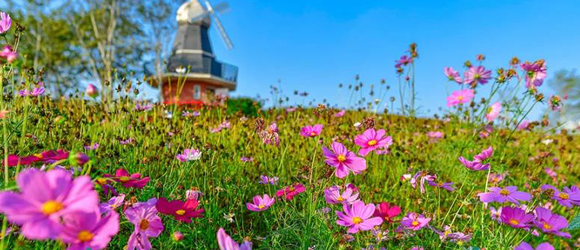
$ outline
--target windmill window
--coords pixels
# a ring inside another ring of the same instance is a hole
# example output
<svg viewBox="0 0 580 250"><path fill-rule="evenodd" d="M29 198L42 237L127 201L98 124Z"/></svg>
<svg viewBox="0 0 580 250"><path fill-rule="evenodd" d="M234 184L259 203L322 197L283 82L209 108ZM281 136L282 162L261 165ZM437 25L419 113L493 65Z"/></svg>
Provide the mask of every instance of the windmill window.
<svg viewBox="0 0 580 250"><path fill-rule="evenodd" d="M201 89L200 85L194 85L194 89L193 98L196 99L201 99Z"/></svg>

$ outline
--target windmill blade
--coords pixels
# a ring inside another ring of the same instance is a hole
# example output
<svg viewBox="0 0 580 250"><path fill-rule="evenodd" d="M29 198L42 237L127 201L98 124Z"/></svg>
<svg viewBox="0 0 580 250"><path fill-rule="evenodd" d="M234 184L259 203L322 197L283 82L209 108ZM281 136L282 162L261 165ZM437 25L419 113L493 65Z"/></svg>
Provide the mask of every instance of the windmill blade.
<svg viewBox="0 0 580 250"><path fill-rule="evenodd" d="M225 2L221 2L214 6L212 8L214 12L223 13L227 12L230 8L229 4L228 3L224 1Z"/></svg>
<svg viewBox="0 0 580 250"><path fill-rule="evenodd" d="M230 39L221 23L221 22L217 16L218 15L212 14L211 16L213 17L216 27L217 27L220 34L229 51L233 49L233 44Z"/></svg>

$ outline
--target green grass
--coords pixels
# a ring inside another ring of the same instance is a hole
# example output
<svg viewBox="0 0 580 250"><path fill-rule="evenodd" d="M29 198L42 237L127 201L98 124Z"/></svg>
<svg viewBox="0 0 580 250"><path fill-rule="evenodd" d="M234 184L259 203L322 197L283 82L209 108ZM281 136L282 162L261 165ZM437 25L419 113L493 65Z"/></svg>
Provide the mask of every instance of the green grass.
<svg viewBox="0 0 580 250"><path fill-rule="evenodd" d="M90 177L96 178L122 168L148 176L152 179L143 190L126 189L116 184L118 190L140 201L155 197L184 199L186 189L197 188L203 192L200 205L205 211L204 218L195 218L191 224L180 223L162 214L165 229L160 237L151 239L155 249L217 249L216 232L222 226L235 240L250 239L255 249L353 249L375 245L376 241L370 232L359 232L350 243L344 240L345 228L337 225L334 210L342 210L340 206L327 205L322 190L333 185L353 183L360 188L360 197L365 203L386 201L401 206L403 213L418 212L433 218L430 225L438 229L451 224L454 231L474 233L473 240L463 244L440 241L438 235L426 228L411 236L394 232L399 223L381 225L384 230L389 230L389 239L379 244L389 249L408 249L414 246L422 246L426 249L463 249L470 246L489 249L511 249L523 240L536 245L547 240L558 249L573 248L578 232L573 233L572 239L565 239L540 233L540 237L531 236L527 231L513 229L491 220L489 212L477 198L477 193L485 190L487 173L469 171L456 159L460 156L471 157L489 146L494 146L491 172L508 174L500 186L514 185L535 195L532 205L547 201L538 192L540 184L547 183L560 187L580 184L578 161L580 141L577 136L550 133L547 129L538 127L533 131L513 131L507 127L495 129L487 139L477 136L480 127L451 116L450 122L352 111L340 118L333 117L336 110L321 108L300 110L289 113L277 108L260 112L257 118L242 119L237 115L227 115L226 108L203 109L199 117L182 117L178 111L172 118L166 118L164 112L175 108L157 106L151 111L135 112L133 103L125 100L107 104L79 100L55 101L43 97L8 100L9 118L4 119L9 154L27 155L54 148L87 153L90 157ZM328 146L335 137L352 151L359 151L351 140L372 124L378 129L385 129L394 142L388 155L369 154L366 158L368 168L362 174L339 179L332 175L332 168L324 163L321 146ZM251 212L244 206L257 194L275 195L276 190L297 182L304 184L308 189L291 201L279 200L265 212ZM420 170L437 174L440 179L456 183L457 191L449 192L428 186L424 195L399 178L404 174L412 174ZM256 132L256 119L263 120L265 125L276 122L280 130L280 146L264 145ZM11 233L6 242L9 249L60 249L65 247L58 243L29 241ZM110 242L109 249L123 249L134 226L121 215L121 232ZM300 127L317 123L325 125L321 136L315 139L300 137ZM179 162L174 156L187 148L199 148L203 153L199 161ZM281 177L276 187L257 184L261 174ZM578 208L568 209L555 204L553 210L570 220L578 213ZM428 142L427 131L442 131L446 136L436 143ZM209 131L227 119L232 127L215 134ZM544 171L548 166L558 173L557 184ZM171 236L175 230L186 235L183 241L175 242ZM14 186L13 179L20 168L9 169L9 187ZM83 147L95 142L101 144L97 150L84 152ZM119 140L135 138L132 145L120 145ZM233 213L234 222L228 222L223 215ZM328 206L334 211L325 214L319 210ZM254 158L253 162L239 161L243 156ZM550 144L541 143L547 137L555 140ZM356 129L353 124L362 121L363 125ZM99 189L102 202L107 199Z"/></svg>

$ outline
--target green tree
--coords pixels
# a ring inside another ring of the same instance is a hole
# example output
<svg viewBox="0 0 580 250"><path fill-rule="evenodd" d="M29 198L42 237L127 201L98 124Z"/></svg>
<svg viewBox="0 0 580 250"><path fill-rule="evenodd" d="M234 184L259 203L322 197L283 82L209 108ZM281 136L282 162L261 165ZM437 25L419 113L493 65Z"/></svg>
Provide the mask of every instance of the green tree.
<svg viewBox="0 0 580 250"><path fill-rule="evenodd" d="M560 112L551 112L551 119L557 123L565 123L565 128L574 128L578 126L580 121L580 75L577 74L575 70L561 70L556 72L554 77L548 81L549 86L554 89L559 96L566 99Z"/></svg>

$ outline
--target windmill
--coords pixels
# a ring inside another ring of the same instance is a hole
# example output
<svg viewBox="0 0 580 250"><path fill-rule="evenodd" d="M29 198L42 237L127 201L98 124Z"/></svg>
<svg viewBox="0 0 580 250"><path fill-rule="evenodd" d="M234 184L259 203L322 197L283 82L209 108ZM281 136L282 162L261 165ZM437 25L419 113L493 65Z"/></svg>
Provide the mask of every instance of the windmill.
<svg viewBox="0 0 580 250"><path fill-rule="evenodd" d="M219 18L217 13L224 13L229 9L229 5L225 2L212 6L209 1L204 0L204 6L197 0L191 0L181 5L177 12L176 19L178 23L178 29L174 41L172 53L168 61L167 68L161 83L155 84L154 88L160 85L164 104L193 105L204 105L212 102L213 96L220 95L226 95L236 88L238 67L217 61L212 49L208 31L212 23L211 18L217 28L222 39L229 50L234 47Z"/></svg>

